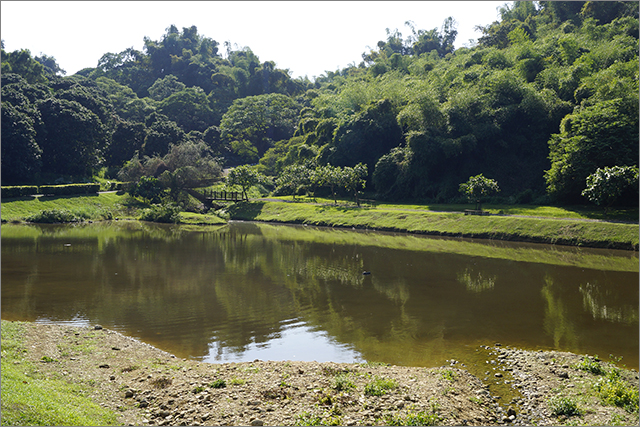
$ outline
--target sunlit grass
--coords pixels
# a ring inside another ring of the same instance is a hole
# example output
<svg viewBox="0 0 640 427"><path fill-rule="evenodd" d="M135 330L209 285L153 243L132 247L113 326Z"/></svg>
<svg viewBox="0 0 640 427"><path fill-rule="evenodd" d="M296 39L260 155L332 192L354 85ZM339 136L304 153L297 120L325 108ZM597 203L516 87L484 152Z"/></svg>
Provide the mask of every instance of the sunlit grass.
<svg viewBox="0 0 640 427"><path fill-rule="evenodd" d="M116 425L116 416L113 412L100 407L85 396L86 391L81 386L61 380L44 378L38 375L34 366L23 358L23 332L24 324L17 322L2 321L1 333L2 337L1 403L2 425L61 425Z"/></svg>

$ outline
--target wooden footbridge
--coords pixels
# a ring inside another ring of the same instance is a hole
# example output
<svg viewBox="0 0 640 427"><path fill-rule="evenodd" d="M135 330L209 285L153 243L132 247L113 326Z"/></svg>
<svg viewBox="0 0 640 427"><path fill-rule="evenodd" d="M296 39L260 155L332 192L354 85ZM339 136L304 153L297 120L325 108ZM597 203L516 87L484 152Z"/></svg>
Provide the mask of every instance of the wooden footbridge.
<svg viewBox="0 0 640 427"><path fill-rule="evenodd" d="M204 204L209 205L214 201L232 201L236 202L239 201L246 200L243 196L242 192L232 191L221 191L205 190L202 192L196 191L192 189L188 189L187 192L192 196L197 199Z"/></svg>

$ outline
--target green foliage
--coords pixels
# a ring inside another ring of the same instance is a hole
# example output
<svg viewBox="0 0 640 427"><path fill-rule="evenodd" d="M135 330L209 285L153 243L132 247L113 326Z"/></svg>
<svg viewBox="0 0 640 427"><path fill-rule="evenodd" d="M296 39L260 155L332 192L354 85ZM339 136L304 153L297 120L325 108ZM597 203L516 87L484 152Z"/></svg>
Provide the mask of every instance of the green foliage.
<svg viewBox="0 0 640 427"><path fill-rule="evenodd" d="M621 378L620 369L613 368L604 379L600 379L594 386L604 404L623 408L630 413L638 413L639 407L639 392L636 384L628 384Z"/></svg>
<svg viewBox="0 0 640 427"><path fill-rule="evenodd" d="M482 200L488 196L499 192L500 190L496 181L485 177L481 174L473 176L465 183L460 184L459 191L466 196L471 201L475 201L477 205L476 208L481 210L481 206Z"/></svg>
<svg viewBox="0 0 640 427"><path fill-rule="evenodd" d="M211 383L210 386L211 387L215 389L221 388L225 388L226 387L226 383L224 379L218 379Z"/></svg>
<svg viewBox="0 0 640 427"><path fill-rule="evenodd" d="M634 104L619 100L605 101L584 109L563 119L560 134L556 134L549 140L551 167L546 173L549 194L557 198L570 201L576 201L584 188L584 183L589 175L598 168L617 165L636 165L638 160L638 110L637 99Z"/></svg>
<svg viewBox="0 0 640 427"><path fill-rule="evenodd" d="M23 219L28 222L39 223L62 223L81 222L88 219L86 215L80 214L64 209L46 209L39 213L27 216Z"/></svg>
<svg viewBox="0 0 640 427"><path fill-rule="evenodd" d="M632 204L637 205L638 177L638 168L626 166L615 166L611 168L607 167L599 168L592 174L587 177L586 183L587 185L581 194L588 199L598 205L611 206L620 199L620 197L626 190L635 190L636 196Z"/></svg>
<svg viewBox="0 0 640 427"><path fill-rule="evenodd" d="M35 194L38 194L38 186L2 186L0 195L1 194L2 198L15 198L23 196L27 196Z"/></svg>
<svg viewBox="0 0 640 427"><path fill-rule="evenodd" d="M423 411L415 413L411 412L405 415L387 415L385 418L386 425L395 426L439 426L445 420L435 413L430 413Z"/></svg>
<svg viewBox="0 0 640 427"><path fill-rule="evenodd" d="M164 187L157 178L146 176L143 177L129 189L129 194L134 197L138 197L148 203L152 203L156 204L162 201L166 194Z"/></svg>
<svg viewBox="0 0 640 427"><path fill-rule="evenodd" d="M549 400L548 404L552 414L554 417L564 416L568 417L581 415L581 412L576 402L572 399L568 397L559 396L555 396Z"/></svg>
<svg viewBox="0 0 640 427"><path fill-rule="evenodd" d="M350 378L348 374L342 373L336 375L334 379L333 388L338 391L345 391L350 389L355 388L355 384L353 382Z"/></svg>
<svg viewBox="0 0 640 427"><path fill-rule="evenodd" d="M38 188L38 192L45 195L60 196L66 195L81 194L93 194L97 193L100 189L100 183L89 183L87 184L77 184L55 185L51 186L47 185L39 186Z"/></svg>
<svg viewBox="0 0 640 427"><path fill-rule="evenodd" d="M602 366L597 356L593 357L586 357L580 362L574 366L574 368L588 372L589 372L595 375L604 375L606 372Z"/></svg>
<svg viewBox="0 0 640 427"><path fill-rule="evenodd" d="M263 181L263 177L253 167L246 165L241 165L231 170L226 179L226 185L230 187L236 186L241 188L242 194L244 199L248 200L247 192L253 187Z"/></svg>
<svg viewBox="0 0 640 427"><path fill-rule="evenodd" d="M180 223L180 208L173 204L158 205L156 204L149 208L143 210L141 214L139 219L145 221L164 223Z"/></svg>
<svg viewBox="0 0 640 427"><path fill-rule="evenodd" d="M364 394L371 396L381 396L387 393L388 390L392 390L398 387L398 385L396 381L392 379L388 379L379 377L376 377L374 380L366 384L364 388Z"/></svg>

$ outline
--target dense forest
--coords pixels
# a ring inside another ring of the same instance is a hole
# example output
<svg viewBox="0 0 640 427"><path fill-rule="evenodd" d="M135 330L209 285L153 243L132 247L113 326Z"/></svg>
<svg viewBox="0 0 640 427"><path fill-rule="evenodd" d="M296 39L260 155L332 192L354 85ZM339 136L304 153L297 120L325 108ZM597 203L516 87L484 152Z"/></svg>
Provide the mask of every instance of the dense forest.
<svg viewBox="0 0 640 427"><path fill-rule="evenodd" d="M460 198L459 185L479 173L500 183L500 198L511 203L586 203L583 193L588 177L604 167L638 167L639 68L638 55L638 2L507 2L499 11L500 19L480 29L481 35L474 47L453 48L457 33L455 18L447 18L439 29L420 30L407 20L405 36L397 29L387 31L387 38L362 55L362 62L310 79L293 78L272 61L263 61L248 47L240 48L202 36L195 26L179 29L172 24L160 40L145 38L143 52L131 48L119 53L105 53L96 66L67 77L52 56L32 56L28 50L2 51L2 185L77 181L102 173L109 178L176 177L179 171L195 179L219 174L221 168L247 164L270 179L276 193L296 192L291 176L328 167L366 167L366 191L378 199L409 201L450 202ZM619 201L634 205L638 203L637 185Z"/></svg>

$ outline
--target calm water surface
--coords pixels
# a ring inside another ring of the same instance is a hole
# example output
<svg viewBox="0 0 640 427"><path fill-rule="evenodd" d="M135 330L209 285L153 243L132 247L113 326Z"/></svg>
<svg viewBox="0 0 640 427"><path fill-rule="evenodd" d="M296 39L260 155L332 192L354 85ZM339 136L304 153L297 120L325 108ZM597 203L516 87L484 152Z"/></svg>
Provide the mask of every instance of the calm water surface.
<svg viewBox="0 0 640 427"><path fill-rule="evenodd" d="M89 325L101 324L180 356L210 362L237 362L257 359L352 362L366 360L413 366L440 366L448 359L469 360L479 345L497 343L529 349L553 349L588 354L623 356L625 365L638 369L638 254L631 252L581 249L528 244L431 238L418 236L233 222L225 226L204 228L115 222L72 226L2 225L2 319Z"/></svg>

